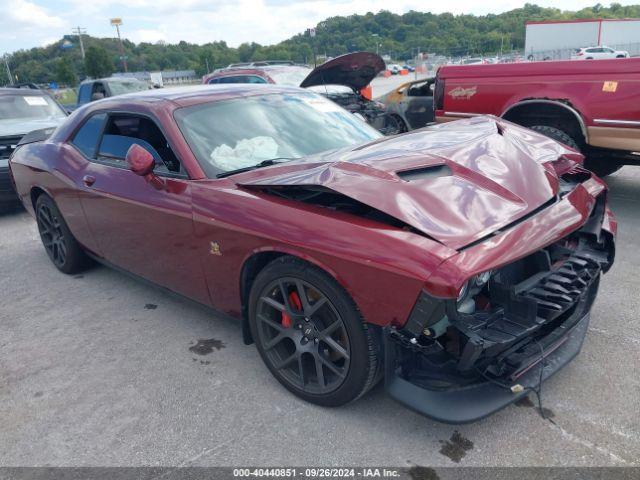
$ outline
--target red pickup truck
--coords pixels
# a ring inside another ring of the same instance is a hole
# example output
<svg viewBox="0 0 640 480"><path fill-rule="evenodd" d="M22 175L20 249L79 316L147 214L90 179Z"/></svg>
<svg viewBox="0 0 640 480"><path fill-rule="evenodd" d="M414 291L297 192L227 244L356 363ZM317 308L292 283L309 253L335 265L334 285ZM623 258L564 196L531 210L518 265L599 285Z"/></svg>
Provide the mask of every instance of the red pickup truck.
<svg viewBox="0 0 640 480"><path fill-rule="evenodd" d="M586 157L586 166L601 176L611 174L625 164L640 164L640 58L591 61L562 61L441 67L437 74L434 98L436 121L443 122L483 114L491 114L538 131L581 151Z"/></svg>

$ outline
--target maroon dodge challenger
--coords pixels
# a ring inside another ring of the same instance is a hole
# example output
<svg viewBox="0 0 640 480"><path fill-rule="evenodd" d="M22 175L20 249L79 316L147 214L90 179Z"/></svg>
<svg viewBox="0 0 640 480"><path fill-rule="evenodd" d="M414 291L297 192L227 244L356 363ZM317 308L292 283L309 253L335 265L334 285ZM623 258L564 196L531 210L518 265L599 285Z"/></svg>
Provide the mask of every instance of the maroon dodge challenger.
<svg viewBox="0 0 640 480"><path fill-rule="evenodd" d="M77 110L55 133L35 131L24 138L9 161L17 191L27 210L35 216L46 253L61 272L74 274L94 260L126 271L240 319L245 343L255 343L268 369L283 386L306 401L333 407L359 398L383 377L389 394L415 410L440 421L455 423L475 421L525 396L571 360L581 348L601 275L613 264L616 222L607 205L607 185L581 166L582 155L549 138L494 117L476 117L388 138L322 96L294 87L240 84L148 91L97 101Z"/></svg>

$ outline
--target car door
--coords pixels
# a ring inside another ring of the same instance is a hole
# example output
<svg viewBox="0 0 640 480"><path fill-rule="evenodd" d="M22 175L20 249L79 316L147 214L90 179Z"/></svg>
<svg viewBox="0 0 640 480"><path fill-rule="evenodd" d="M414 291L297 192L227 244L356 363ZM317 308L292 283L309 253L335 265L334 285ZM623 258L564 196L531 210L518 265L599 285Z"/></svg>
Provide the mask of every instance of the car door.
<svg viewBox="0 0 640 480"><path fill-rule="evenodd" d="M412 85L406 93L406 104L405 116L411 129L421 128L434 121L433 94L432 88L435 83L435 79L431 79L421 85Z"/></svg>
<svg viewBox="0 0 640 480"><path fill-rule="evenodd" d="M601 59L605 56L602 48L598 47L599 48L594 48L593 47L591 56L595 59Z"/></svg>
<svg viewBox="0 0 640 480"><path fill-rule="evenodd" d="M147 116L131 113L108 113L105 118L102 133L92 156L88 157L83 179L81 202L89 225L105 260L116 266L203 303L210 303L199 258L194 253L197 247L193 232L191 190L188 176L155 120ZM125 160L126 152L134 142L152 153L156 162L154 173L161 182L153 182L130 171Z"/></svg>
<svg viewBox="0 0 640 480"><path fill-rule="evenodd" d="M78 106L83 105L90 102L91 100L92 84L88 83L85 83L80 85L78 93L78 99L77 104Z"/></svg>

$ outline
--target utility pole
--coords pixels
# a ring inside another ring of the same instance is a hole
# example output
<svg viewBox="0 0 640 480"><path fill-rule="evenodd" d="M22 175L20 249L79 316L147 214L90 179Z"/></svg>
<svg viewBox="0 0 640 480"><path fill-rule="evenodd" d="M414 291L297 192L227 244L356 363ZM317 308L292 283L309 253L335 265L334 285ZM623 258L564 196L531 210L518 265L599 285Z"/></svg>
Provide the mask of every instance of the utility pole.
<svg viewBox="0 0 640 480"><path fill-rule="evenodd" d="M5 64L6 69L8 77L8 85L12 84L13 82L13 78L8 61L8 56L6 53L3 57Z"/></svg>
<svg viewBox="0 0 640 480"><path fill-rule="evenodd" d="M127 63L123 44L120 33L119 26L122 25L122 18L111 18L110 21L111 25L116 27L117 34L119 42L119 48L122 61L123 67L125 74L128 70Z"/></svg>
<svg viewBox="0 0 640 480"><path fill-rule="evenodd" d="M308 30L312 45L312 49L314 60L314 68L318 67L317 66L316 46L315 43L316 29L314 28L309 28Z"/></svg>
<svg viewBox="0 0 640 480"><path fill-rule="evenodd" d="M83 43L82 36L84 34L86 34L86 28L78 26L72 30L72 33L76 34L78 37L81 50L81 53L83 61L85 60L85 51Z"/></svg>

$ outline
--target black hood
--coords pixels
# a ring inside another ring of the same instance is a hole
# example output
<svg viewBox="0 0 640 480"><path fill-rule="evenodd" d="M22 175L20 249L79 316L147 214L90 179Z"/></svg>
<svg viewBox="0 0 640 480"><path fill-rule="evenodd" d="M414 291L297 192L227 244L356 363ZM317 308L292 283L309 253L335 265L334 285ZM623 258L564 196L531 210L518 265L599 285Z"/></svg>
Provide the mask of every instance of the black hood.
<svg viewBox="0 0 640 480"><path fill-rule="evenodd" d="M380 72L386 68L384 61L379 55L367 52L356 52L337 57L315 68L305 79L300 85L302 88L321 85L344 85L358 91L368 85L376 76Z"/></svg>

